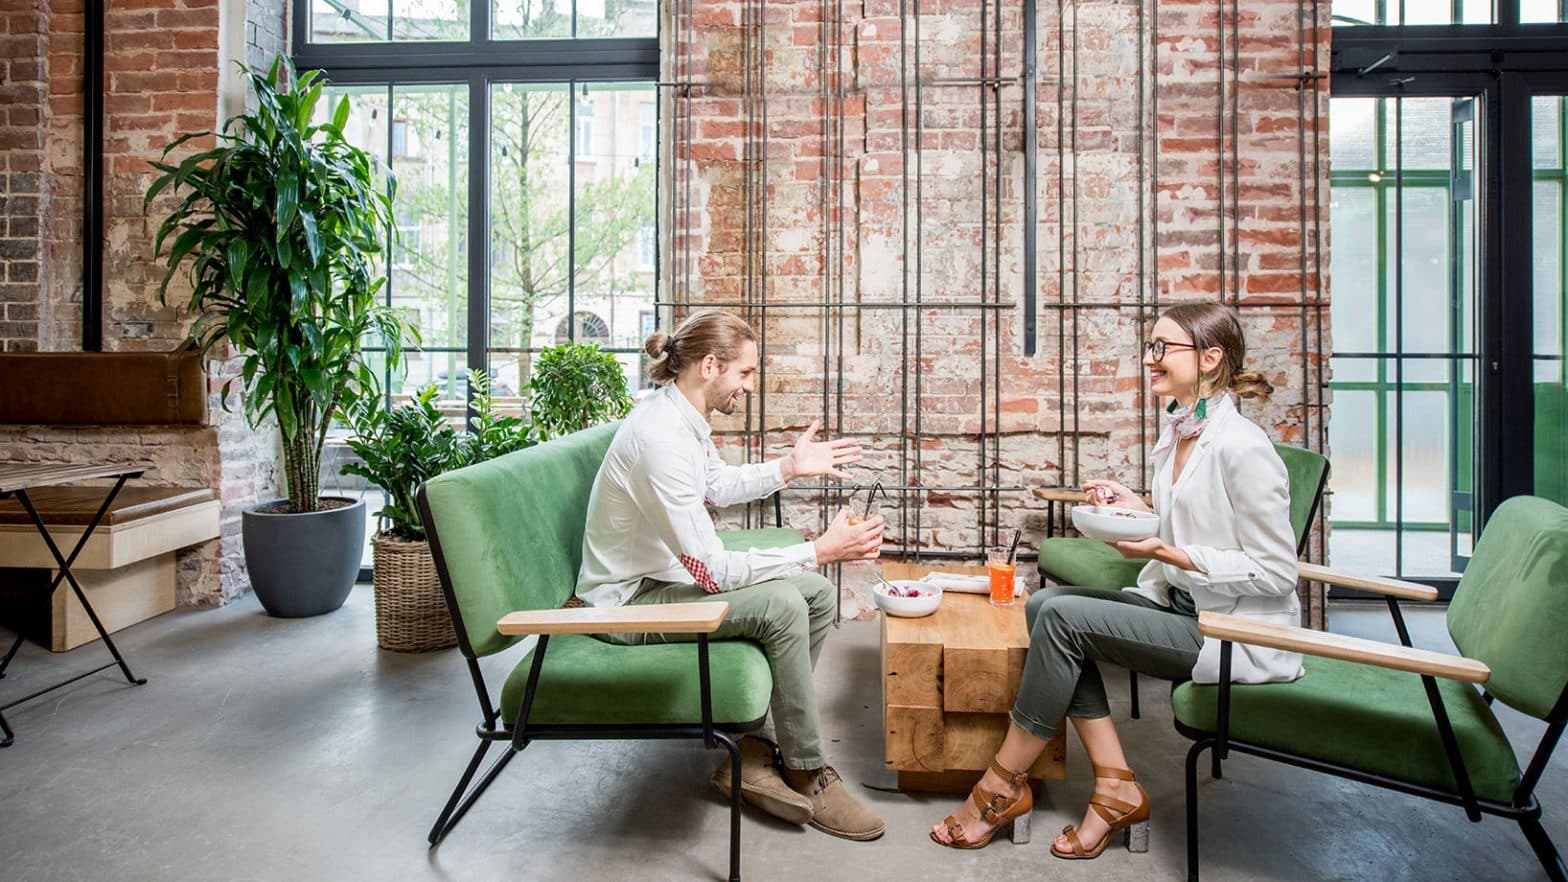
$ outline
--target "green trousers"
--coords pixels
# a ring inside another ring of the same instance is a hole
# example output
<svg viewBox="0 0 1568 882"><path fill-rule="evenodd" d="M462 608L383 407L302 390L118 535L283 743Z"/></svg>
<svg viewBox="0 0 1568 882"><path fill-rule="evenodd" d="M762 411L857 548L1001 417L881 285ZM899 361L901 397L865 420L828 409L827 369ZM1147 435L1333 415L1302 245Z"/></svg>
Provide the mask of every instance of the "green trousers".
<svg viewBox="0 0 1568 882"><path fill-rule="evenodd" d="M727 617L711 637L749 639L761 644L774 680L769 717L761 734L778 743L785 765L793 769L816 769L826 764L812 673L835 615L836 585L814 571L789 578L764 582L720 594L710 594L691 584L645 579L628 604L654 604L723 600L731 604ZM695 634L602 634L599 639L624 644L695 642Z"/></svg>
<svg viewBox="0 0 1568 882"><path fill-rule="evenodd" d="M1066 716L1095 719L1109 715L1109 706L1097 662L1109 662L1137 672L1176 681L1189 679L1203 642L1191 597L1181 590L1172 590L1172 606L1167 609L1133 592L1093 588L1051 586L1033 593L1025 605L1031 639L1018 694L1010 718L1016 725L1040 739L1050 739Z"/></svg>

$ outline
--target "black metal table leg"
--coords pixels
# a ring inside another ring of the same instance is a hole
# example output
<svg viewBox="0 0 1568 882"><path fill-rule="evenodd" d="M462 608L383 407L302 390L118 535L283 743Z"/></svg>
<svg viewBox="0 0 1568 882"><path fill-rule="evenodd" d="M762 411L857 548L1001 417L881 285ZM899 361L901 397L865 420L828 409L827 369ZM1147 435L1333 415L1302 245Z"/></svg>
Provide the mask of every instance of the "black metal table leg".
<svg viewBox="0 0 1568 882"><path fill-rule="evenodd" d="M3 659L0 659L0 678L5 677L5 671L23 643L23 636L18 634L11 647Z"/></svg>
<svg viewBox="0 0 1568 882"><path fill-rule="evenodd" d="M16 491L18 500L29 515L60 568L48 591L51 596L62 580L68 582L81 605L128 682L134 685L144 684L147 680L135 676L118 650L71 570L73 564L108 511L119 492L130 476L122 475L118 479L93 517L88 523L69 556L63 556L25 490Z"/></svg>
<svg viewBox="0 0 1568 882"><path fill-rule="evenodd" d="M117 665L130 685L144 685L147 679L136 677L103 625L71 569L128 479L137 476L139 472L120 475L68 555L63 555L25 489L12 491L38 531L58 566L58 572L50 584L47 594L52 597L62 581L69 583L77 599L113 658L110 662L0 706L0 731L4 737L0 742L0 747L10 746L14 741L14 734L4 717L3 711ZM23 638L19 633L0 665L0 677L20 648Z"/></svg>

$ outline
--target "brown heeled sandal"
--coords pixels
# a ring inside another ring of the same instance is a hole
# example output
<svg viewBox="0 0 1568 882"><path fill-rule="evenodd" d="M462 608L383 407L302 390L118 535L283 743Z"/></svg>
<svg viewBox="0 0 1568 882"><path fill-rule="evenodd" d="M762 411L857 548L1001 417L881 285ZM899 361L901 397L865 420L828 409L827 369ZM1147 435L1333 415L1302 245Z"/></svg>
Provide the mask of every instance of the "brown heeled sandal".
<svg viewBox="0 0 1568 882"><path fill-rule="evenodd" d="M1062 831L1072 848L1070 852L1059 851L1053 842L1051 849L1052 855L1061 859L1076 860L1097 858L1102 853L1112 837L1119 830L1124 830L1124 841L1129 852L1142 853L1148 850L1150 803L1148 796L1130 770L1093 766L1093 773L1096 778L1111 778L1135 783L1140 795L1140 802L1135 805L1096 790L1090 800L1090 807L1110 828L1093 849L1084 849L1074 825L1066 825Z"/></svg>
<svg viewBox="0 0 1568 882"><path fill-rule="evenodd" d="M1011 772L993 760L991 771L1010 782L1015 787L1023 787L1022 795L1008 803L1003 795L986 791L977 782L969 797L980 810L982 819L993 827L989 832L977 841L971 842L954 816L948 816L943 822L951 842L943 842L933 831L929 834L932 840L943 846L964 849L977 849L987 846L997 833L1005 829L1013 842L1020 845L1029 842L1031 831L1031 814L1033 806L1033 794L1027 782L1028 772Z"/></svg>

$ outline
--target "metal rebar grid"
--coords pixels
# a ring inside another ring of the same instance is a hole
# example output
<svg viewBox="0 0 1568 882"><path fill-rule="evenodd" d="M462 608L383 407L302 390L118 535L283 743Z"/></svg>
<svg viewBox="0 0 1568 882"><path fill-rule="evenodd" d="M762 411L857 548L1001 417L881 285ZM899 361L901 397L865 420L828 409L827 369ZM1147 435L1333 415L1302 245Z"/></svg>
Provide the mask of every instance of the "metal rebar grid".
<svg viewBox="0 0 1568 882"><path fill-rule="evenodd" d="M829 435L856 434L845 412L847 371L859 346L863 318L874 312L897 311L884 343L898 346L897 480L899 526L888 542L918 557L930 551L923 511L930 491L975 493L975 554L1004 537L1003 485L1002 416L1004 347L1009 345L1007 312L1024 305L1025 348L1040 317L1056 316L1056 461L1063 483L1088 477L1083 459L1084 403L1080 377L1096 353L1080 340L1085 330L1102 326L1091 312L1134 310L1129 322L1144 337L1161 306L1160 19L1141 3L1134 18L1139 48L1132 157L1137 183L1136 251L1125 270L1136 275L1134 291L1107 298L1082 282L1103 247L1081 236L1080 116L1102 95L1081 96L1079 22L1079 0L1057 0L1055 85L1056 95L1056 298L1035 303L1003 275L1004 211L1006 160L1026 153L1023 193L1025 280L1035 277L1038 230L1033 152L1038 135L1035 12L982 0L978 10L978 61L966 69L929 68L921 29L939 15L916 0L900 2L896 82L846 77L846 55L858 51L842 0L818 0L816 81L806 93L768 82L767 0L750 0L741 6L739 96L747 134L740 158L740 297L693 297L692 263L699 207L692 203L694 92L722 87L693 81L690 53L697 51L691 0L676 7L679 56L672 95L677 129L687 142L679 156L680 185L670 201L680 275L656 306L682 312L696 306L738 309L759 330L761 393L747 403L742 441L748 461L768 455L769 370L775 340L768 316L809 315L791 328L816 328L814 362L821 374L814 396ZM1217 111L1215 180L1219 299L1247 313L1291 313L1299 325L1302 427L1307 446L1326 447L1324 394L1321 181L1321 95L1317 85L1319 0L1298 0L1297 167L1300 291L1292 298L1243 297L1246 262L1241 247L1241 20L1238 0L1216 0ZM974 296L933 288L926 277L927 184L942 179L927 174L926 149L947 149L928 139L928 97L934 114L950 109L952 89L976 89L979 107L978 278ZM858 180L852 181L850 98L895 88L900 106L897 226L903 255L896 297L859 298L857 231L852 227ZM769 210L769 102L808 96L821 103L814 114L821 145L815 202L821 274L807 300L797 286L775 289L768 231L779 219ZM979 329L978 431L941 429L943 436L974 440L976 481L948 487L933 485L924 451L929 378L924 375L936 313L961 314L971 310ZM1144 487L1149 481L1148 449L1163 420L1139 357L1137 468ZM816 504L819 529L831 521L834 488L825 480L801 491ZM1020 108L1020 143L1010 145L1003 105ZM1004 70L1005 52L1019 50L1018 71ZM1023 20L1024 45L1006 18L1009 12ZM1313 147L1310 174L1306 162L1308 113ZM1305 17L1312 19L1309 66ZM1021 104L1007 104L1016 85Z"/></svg>

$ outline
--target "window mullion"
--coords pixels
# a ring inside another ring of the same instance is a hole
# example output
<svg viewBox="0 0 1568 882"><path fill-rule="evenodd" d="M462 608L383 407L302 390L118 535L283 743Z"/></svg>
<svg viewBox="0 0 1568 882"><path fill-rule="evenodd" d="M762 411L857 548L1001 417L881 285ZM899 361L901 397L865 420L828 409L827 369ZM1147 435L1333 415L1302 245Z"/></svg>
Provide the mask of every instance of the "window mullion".
<svg viewBox="0 0 1568 882"><path fill-rule="evenodd" d="M469 119L468 258L467 337L469 367L491 374L488 354L490 291L490 205L489 194L491 143L490 110L490 82L487 76L476 72L469 77ZM468 391L471 406L473 389L471 384ZM486 5L483 0L475 6Z"/></svg>

